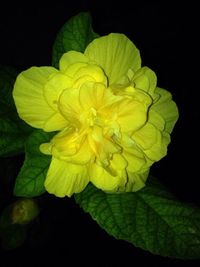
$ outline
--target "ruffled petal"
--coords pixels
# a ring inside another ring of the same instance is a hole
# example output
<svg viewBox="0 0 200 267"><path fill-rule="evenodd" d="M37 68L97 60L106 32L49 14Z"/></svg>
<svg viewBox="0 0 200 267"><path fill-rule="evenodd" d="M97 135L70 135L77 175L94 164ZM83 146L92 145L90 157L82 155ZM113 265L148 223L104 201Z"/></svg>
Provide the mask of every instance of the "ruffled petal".
<svg viewBox="0 0 200 267"><path fill-rule="evenodd" d="M38 128L43 128L44 124L55 112L49 105L46 100L44 96L43 90L45 85L50 77L58 71L52 67L32 67L25 71L21 72L17 78L14 86L13 95L18 113L21 118L27 123L33 127Z"/></svg>
<svg viewBox="0 0 200 267"><path fill-rule="evenodd" d="M64 157L72 156L76 154L79 150L84 140L84 136L79 132L74 129L73 127L68 127L70 128L66 128L62 131L57 134L51 139L52 149L52 154L56 157L60 159L64 159Z"/></svg>
<svg viewBox="0 0 200 267"><path fill-rule="evenodd" d="M133 43L123 34L111 33L109 35L95 39L88 45L85 51L85 55L89 58L90 61L94 62L100 66L105 72L110 84L116 83L127 73L130 68L136 71L141 67L141 60L139 51Z"/></svg>
<svg viewBox="0 0 200 267"><path fill-rule="evenodd" d="M79 123L79 121L78 119L82 112L79 100L79 90L77 89L67 89L63 91L59 99L59 103L58 105L61 113L73 126L76 125L76 127Z"/></svg>
<svg viewBox="0 0 200 267"><path fill-rule="evenodd" d="M116 95L121 96L127 95L128 96L132 98L132 99L140 102L147 106L148 106L152 103L152 99L150 95L143 90L138 88L135 88L136 84L129 85L125 86L121 85L116 85L115 83L115 85L111 87L112 92Z"/></svg>
<svg viewBox="0 0 200 267"><path fill-rule="evenodd" d="M148 122L154 125L158 130L163 131L164 131L165 127L165 121L163 117L157 112L151 108L149 109L148 118Z"/></svg>
<svg viewBox="0 0 200 267"><path fill-rule="evenodd" d="M67 88L71 87L72 83L72 79L66 75L65 75L61 73L57 73L51 77L47 82L44 87L44 95L47 102L51 108L55 111L53 115L47 120L44 126L44 131L56 131L64 129L68 124L68 123L66 119L60 112L58 105L59 98L63 91Z"/></svg>
<svg viewBox="0 0 200 267"><path fill-rule="evenodd" d="M78 79L82 78L86 81L92 81L101 83L105 84L106 87L107 83L107 78L104 73L102 69L98 66L94 64L88 64L85 66L80 68L75 75L74 75L76 79Z"/></svg>
<svg viewBox="0 0 200 267"><path fill-rule="evenodd" d="M49 105L56 111L58 111L58 100L62 92L66 89L71 88L72 84L73 83L71 78L64 74L60 73L57 73L51 77L45 85L44 90L44 95Z"/></svg>
<svg viewBox="0 0 200 267"><path fill-rule="evenodd" d="M152 96L153 96L156 87L157 79L156 74L150 69L148 67L144 67L140 69L134 74L134 75L132 79L135 85L135 89L136 88L143 90Z"/></svg>
<svg viewBox="0 0 200 267"><path fill-rule="evenodd" d="M142 126L143 126L146 121L147 117L146 111L146 107L144 105L137 101L133 101L128 99L121 102L117 107L118 111L117 112L117 118L116 120L120 126L122 132L128 133L132 133L138 129Z"/></svg>
<svg viewBox="0 0 200 267"><path fill-rule="evenodd" d="M145 183L148 177L149 171L149 169L146 170L142 172L128 172L128 180L126 184L125 188L121 188L119 189L123 192L135 192L141 189L145 186Z"/></svg>
<svg viewBox="0 0 200 267"><path fill-rule="evenodd" d="M121 147L115 143L111 140L104 137L103 134L102 128L98 127L99 126L94 126L92 131L88 136L88 138L89 144L93 152L96 156L96 160L103 166L108 166L111 155L113 154L121 151Z"/></svg>
<svg viewBox="0 0 200 267"><path fill-rule="evenodd" d="M58 112L56 112L44 123L43 130L47 132L58 131L63 129L68 126L68 121Z"/></svg>
<svg viewBox="0 0 200 267"><path fill-rule="evenodd" d="M170 134L172 131L176 122L178 119L179 114L178 113L178 109L176 104L172 99L172 98L171 94L167 91L163 89L159 88L156 88L156 94L157 92L160 96L160 97L156 103L152 106L152 110L162 116L165 121L165 131Z"/></svg>
<svg viewBox="0 0 200 267"><path fill-rule="evenodd" d="M52 155L52 145L49 141L49 143L42 143L39 148L39 149L41 152L42 153L46 155Z"/></svg>
<svg viewBox="0 0 200 267"><path fill-rule="evenodd" d="M57 158L53 157L48 171L46 180L45 181L45 187L48 192L57 196L58 197L64 197L66 196L70 197L73 193L77 193L81 192L85 188L89 181L87 167L82 165L77 165L69 163L67 163L64 161L58 160Z"/></svg>
<svg viewBox="0 0 200 267"><path fill-rule="evenodd" d="M51 140L52 146L52 155L55 156L60 159L75 164L82 164L80 165L86 164L90 162L94 159L94 155L92 151L88 142L88 140L84 134L84 131L83 133L75 131L73 132L68 131L70 132L63 135L62 136L62 132L58 134Z"/></svg>
<svg viewBox="0 0 200 267"><path fill-rule="evenodd" d="M66 161L75 164L79 164L84 165L93 162L95 160L95 156L90 147L86 138L81 146L79 150L75 155L68 157L66 157Z"/></svg>
<svg viewBox="0 0 200 267"><path fill-rule="evenodd" d="M146 123L144 127L141 128L141 129L134 133L132 137L136 143L143 151L149 159L153 161L157 161L159 160L166 155L167 151L167 147L170 141L170 136L166 133L162 132L162 133L155 127L150 123Z"/></svg>
<svg viewBox="0 0 200 267"><path fill-rule="evenodd" d="M132 137L137 144L138 145L144 150L151 148L157 141L161 134L152 124L148 123L146 123L141 129L134 133Z"/></svg>
<svg viewBox="0 0 200 267"><path fill-rule="evenodd" d="M102 105L106 88L105 87L103 84L99 83L93 83L89 82L91 83L85 83L80 89L80 93L79 98L81 106L84 110L89 110L93 108L94 109L98 110Z"/></svg>
<svg viewBox="0 0 200 267"><path fill-rule="evenodd" d="M71 65L75 63L87 63L88 61L88 59L83 53L75 51L70 51L66 53L62 55L62 56L59 62L59 69L63 72L65 72L67 68Z"/></svg>
<svg viewBox="0 0 200 267"><path fill-rule="evenodd" d="M114 192L118 191L119 186L123 184L124 185L126 181L126 180L119 176L117 174L113 175L108 171L104 170L106 169L100 166L95 163L91 164L90 167L89 171L90 177L90 181L98 188L104 191L110 192Z"/></svg>
<svg viewBox="0 0 200 267"><path fill-rule="evenodd" d="M127 170L130 172L137 172L141 170L145 166L146 168L147 161L144 153L140 149L136 147L131 147L133 148L127 148L123 150L123 155L125 159L126 159L128 163Z"/></svg>

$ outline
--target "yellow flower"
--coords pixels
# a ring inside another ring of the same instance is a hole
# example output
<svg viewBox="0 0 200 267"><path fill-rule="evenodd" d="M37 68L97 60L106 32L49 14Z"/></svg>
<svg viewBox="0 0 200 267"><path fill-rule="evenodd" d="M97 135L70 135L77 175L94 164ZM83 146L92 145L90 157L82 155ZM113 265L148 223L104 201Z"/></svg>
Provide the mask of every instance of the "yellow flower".
<svg viewBox="0 0 200 267"><path fill-rule="evenodd" d="M84 53L73 51L65 53L60 60L59 70L52 67L33 67L21 73L18 77L15 84L13 94L19 116L26 122L36 128L40 128L47 132L54 131L59 131L49 143L41 144L40 149L42 153L52 155L52 159L45 182L45 186L48 192L60 197L69 196L81 192L90 181L97 187L107 192L124 192L137 191L144 186L151 165L166 155L168 145L170 141L170 134L178 117L178 113L176 105L172 100L170 93L163 89L156 87L156 74L147 67L141 67L141 61L139 51L131 41L123 34L111 34L96 39L88 45Z"/></svg>

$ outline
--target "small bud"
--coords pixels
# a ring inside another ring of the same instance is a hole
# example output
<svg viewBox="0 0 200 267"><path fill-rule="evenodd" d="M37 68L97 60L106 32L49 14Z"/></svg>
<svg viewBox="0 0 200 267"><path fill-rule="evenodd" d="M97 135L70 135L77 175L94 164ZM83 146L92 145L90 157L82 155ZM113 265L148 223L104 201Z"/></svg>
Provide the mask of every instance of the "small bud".
<svg viewBox="0 0 200 267"><path fill-rule="evenodd" d="M12 204L14 205L13 206L11 214L12 223L15 224L26 224L30 222L35 219L38 215L39 214L39 210L38 206L34 200L32 199L21 199Z"/></svg>

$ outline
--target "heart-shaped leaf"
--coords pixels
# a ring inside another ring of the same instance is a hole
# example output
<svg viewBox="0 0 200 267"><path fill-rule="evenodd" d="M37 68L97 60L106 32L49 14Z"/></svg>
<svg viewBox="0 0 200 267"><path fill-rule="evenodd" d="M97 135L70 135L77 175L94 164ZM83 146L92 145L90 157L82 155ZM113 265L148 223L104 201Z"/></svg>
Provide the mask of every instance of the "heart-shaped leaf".
<svg viewBox="0 0 200 267"><path fill-rule="evenodd" d="M93 30L91 24L91 17L89 13L85 12L82 12L77 15L69 19L63 26L59 32L55 41L53 48L52 65L57 68L59 64L59 60L63 54L71 50L79 51L80 52L84 52L84 51L86 47L93 39L98 37L98 36Z"/></svg>

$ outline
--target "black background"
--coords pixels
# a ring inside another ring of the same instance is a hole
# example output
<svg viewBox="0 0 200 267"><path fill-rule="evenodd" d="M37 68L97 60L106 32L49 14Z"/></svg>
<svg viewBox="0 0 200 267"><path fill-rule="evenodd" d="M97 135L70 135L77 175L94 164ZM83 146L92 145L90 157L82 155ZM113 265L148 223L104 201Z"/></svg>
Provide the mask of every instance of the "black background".
<svg viewBox="0 0 200 267"><path fill-rule="evenodd" d="M120 32L125 34L140 48L143 63L154 70L158 77L158 85L170 91L179 108L180 117L172 135L172 141L169 147L168 155L152 168L152 174L156 175L181 201L185 201L200 205L199 184L199 125L199 86L198 63L199 51L197 48L198 22L197 8L192 1L185 3L175 3L168 1L139 1L128 3L124 1L119 3L113 2L104 3L100 1L94 3L86 1L44 2L27 1L23 4L15 1L4 3L0 9L0 64L13 66L21 70L34 66L51 65L51 56L52 46L57 33L64 23L72 16L77 14L81 11L89 11L93 19L93 29L102 36L111 32ZM13 251L3 251L0 260L0 266L27 266L133 266L137 265L144 266L148 265L155 266L200 266L200 261L196 260L190 261L185 261L160 257L134 247L130 244L123 241L116 240L107 234L77 206L72 198L59 199L46 194L42 199L41 204L42 211L39 225L21 248ZM5 188L4 195L7 201L1 201L6 203L13 199L10 194L5 194L9 188ZM16 157L12 159L20 163L20 159Z"/></svg>

